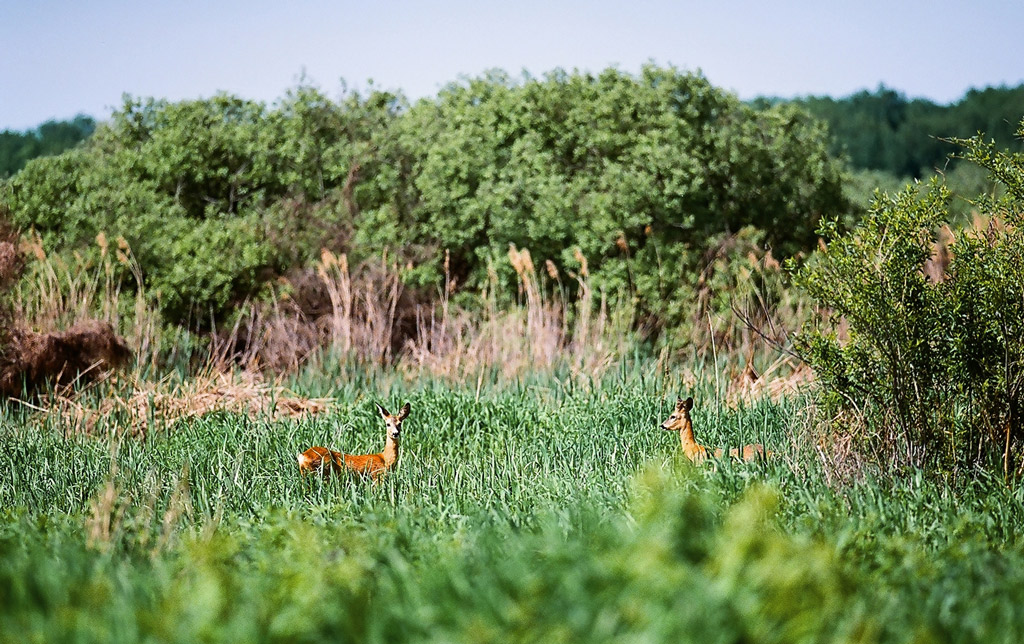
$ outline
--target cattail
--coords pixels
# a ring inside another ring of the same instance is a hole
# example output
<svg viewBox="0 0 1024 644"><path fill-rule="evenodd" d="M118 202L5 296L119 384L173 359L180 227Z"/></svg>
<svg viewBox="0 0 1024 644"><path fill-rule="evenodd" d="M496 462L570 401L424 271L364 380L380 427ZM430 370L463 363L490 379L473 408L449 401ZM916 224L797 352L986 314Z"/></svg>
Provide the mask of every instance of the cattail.
<svg viewBox="0 0 1024 644"><path fill-rule="evenodd" d="M106 257L108 249L108 241L106 236L104 232L100 231L96 236L95 240L100 249L101 257Z"/></svg>
<svg viewBox="0 0 1024 644"><path fill-rule="evenodd" d="M551 279L557 281L559 278L559 274L557 269L555 265L552 260L548 259L545 262L545 267L548 274Z"/></svg>
<svg viewBox="0 0 1024 644"><path fill-rule="evenodd" d="M629 249L627 241L624 233L620 231L618 236L615 241L616 245L620 251L626 253Z"/></svg>
<svg viewBox="0 0 1024 644"><path fill-rule="evenodd" d="M579 247L574 248L574 258L580 265L580 274L584 277L588 277L588 263L586 258L583 254Z"/></svg>
<svg viewBox="0 0 1024 644"><path fill-rule="evenodd" d="M321 263L325 268L329 268L334 266L337 264L337 260L334 254L327 248L323 248L321 251Z"/></svg>
<svg viewBox="0 0 1024 644"><path fill-rule="evenodd" d="M511 242L509 245L508 256L511 264L518 275L522 278L527 271L526 259L527 251L519 251Z"/></svg>
<svg viewBox="0 0 1024 644"><path fill-rule="evenodd" d="M520 254L522 260L524 272L529 275L533 275L535 272L535 268L532 259L531 255L528 249L523 249Z"/></svg>

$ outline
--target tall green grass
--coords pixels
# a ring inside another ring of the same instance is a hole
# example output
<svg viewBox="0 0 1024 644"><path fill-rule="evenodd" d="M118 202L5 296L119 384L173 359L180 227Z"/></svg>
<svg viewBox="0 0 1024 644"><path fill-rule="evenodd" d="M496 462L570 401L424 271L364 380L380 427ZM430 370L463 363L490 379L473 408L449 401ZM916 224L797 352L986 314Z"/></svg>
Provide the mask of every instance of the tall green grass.
<svg viewBox="0 0 1024 644"><path fill-rule="evenodd" d="M0 414L0 641L242 641L585 642L1019 641L1024 593L1024 548L1018 532L1024 521L1024 493L983 475L953 484L916 475L883 483L871 479L832 488L802 438L803 400L797 398L730 408L717 404L713 375L687 391L638 367L593 383L550 377L497 386L456 388L433 381L405 384L399 378L370 376L340 384L303 376L294 388L338 400L330 415L289 422L221 413L175 423L140 440L127 437L114 416L92 436L68 435L59 420L8 407ZM373 399L395 407L409 399L413 412L403 427L402 466L379 482L303 480L297 473L294 454L314 443L361 454L380 450L384 437ZM657 427L678 393L694 394L697 437L710 446L762 441L779 455L767 463L692 466L679 456L678 437Z"/></svg>

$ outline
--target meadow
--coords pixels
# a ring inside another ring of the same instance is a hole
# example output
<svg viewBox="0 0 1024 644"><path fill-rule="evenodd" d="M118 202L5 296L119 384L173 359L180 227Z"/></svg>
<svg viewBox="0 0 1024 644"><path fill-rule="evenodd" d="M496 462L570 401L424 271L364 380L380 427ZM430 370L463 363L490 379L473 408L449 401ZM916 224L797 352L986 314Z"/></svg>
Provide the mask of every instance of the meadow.
<svg viewBox="0 0 1024 644"><path fill-rule="evenodd" d="M0 414L0 641L188 641L539 641L864 642L885 641L1011 642L1020 640L1024 566L1022 490L980 470L945 479L916 472L876 479L869 467L843 470L815 445L810 399L800 394L725 402L722 373L709 362L667 369L641 357L591 381L556 372L468 387L433 378L412 379L382 370L305 369L289 381L291 390L328 400L326 411L295 420L220 411L155 425L144 437L133 437L117 412L106 415L89 433L69 432L66 419L9 403ZM408 400L413 410L404 426L400 467L378 481L302 479L294 455L313 443L362 454L381 449L384 428L372 402L395 407ZM678 435L658 428L678 394L694 395L697 437L710 446L762 441L776 453L768 462L692 465L680 456Z"/></svg>
<svg viewBox="0 0 1024 644"><path fill-rule="evenodd" d="M795 105L746 105L698 75L649 66L635 77L613 69L516 80L498 73L457 83L414 105L389 92L345 92L339 101L302 84L271 106L225 94L194 102L131 98L84 143L57 156L36 158L0 186L0 642L1020 642L1024 636L1024 283L1024 159L982 137L951 140L997 190L953 208L951 186L940 179L862 204L824 125ZM399 466L378 479L302 477L295 455L315 444L359 455L382 450L385 431L376 403L395 411L408 401ZM696 438L710 449L764 443L768 460L689 462L676 435L659 427L678 399L693 396Z"/></svg>

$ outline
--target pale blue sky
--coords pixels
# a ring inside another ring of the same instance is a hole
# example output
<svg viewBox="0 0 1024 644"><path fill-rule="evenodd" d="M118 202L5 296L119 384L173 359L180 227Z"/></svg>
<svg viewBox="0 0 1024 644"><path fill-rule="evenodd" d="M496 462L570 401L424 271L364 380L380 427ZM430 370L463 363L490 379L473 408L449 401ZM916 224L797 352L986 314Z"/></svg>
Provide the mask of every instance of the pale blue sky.
<svg viewBox="0 0 1024 644"><path fill-rule="evenodd" d="M0 0L0 128L26 129L52 118L68 118L81 111L103 120L120 104L123 93L172 99L206 97L220 90L271 103L295 84L302 73L332 96L339 96L343 77L351 87L364 88L369 78L379 87L401 90L412 99L432 95L446 83L496 66L516 75L524 69L537 76L556 67L597 71L613 65L633 73L646 61L703 71L712 83L746 98L762 95L846 94L883 83L908 94L947 103L960 97L967 88L1024 82L1024 0L943 1L773 2L636 0L631 2L485 1L244 1Z"/></svg>

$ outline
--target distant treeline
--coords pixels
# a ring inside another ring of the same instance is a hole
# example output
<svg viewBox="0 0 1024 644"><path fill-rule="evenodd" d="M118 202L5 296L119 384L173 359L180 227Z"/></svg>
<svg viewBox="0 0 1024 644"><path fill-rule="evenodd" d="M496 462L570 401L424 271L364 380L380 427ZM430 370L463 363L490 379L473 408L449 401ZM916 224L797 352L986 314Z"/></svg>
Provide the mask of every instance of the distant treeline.
<svg viewBox="0 0 1024 644"><path fill-rule="evenodd" d="M901 92L882 86L873 92L864 91L839 99L823 96L815 96L783 101L779 99L759 99L754 103L763 106L783 102L796 104L827 123L832 136L830 151L835 155L845 155L854 169L883 171L899 177L921 178L937 170L948 169L949 156L957 148L941 139L953 137L970 137L982 132L987 139L993 139L1002 147L1016 151L1024 150L1024 145L1014 134L1024 112L1024 84L1016 87L993 87L969 90L960 100L949 105L941 105L922 98L909 99Z"/></svg>
<svg viewBox="0 0 1024 644"><path fill-rule="evenodd" d="M30 160L37 157L58 154L88 138L95 131L96 123L90 116L79 115L69 121L48 121L34 130L23 132L7 130L0 132L0 178L10 177L21 169Z"/></svg>

